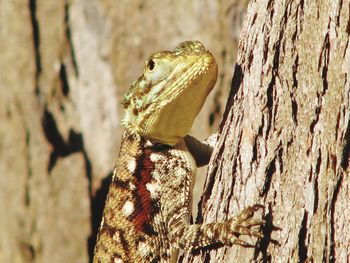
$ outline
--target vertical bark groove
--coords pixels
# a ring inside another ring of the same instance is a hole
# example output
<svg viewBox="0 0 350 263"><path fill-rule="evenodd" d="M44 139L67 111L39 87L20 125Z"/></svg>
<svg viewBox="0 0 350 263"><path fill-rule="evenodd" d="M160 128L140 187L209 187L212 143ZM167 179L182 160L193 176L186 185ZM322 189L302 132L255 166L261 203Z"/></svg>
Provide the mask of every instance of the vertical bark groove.
<svg viewBox="0 0 350 263"><path fill-rule="evenodd" d="M307 233L307 227L308 215L307 211L304 211L304 214L299 231L298 237L299 241L298 254L298 262L305 262L307 259L307 247L306 243Z"/></svg>
<svg viewBox="0 0 350 263"><path fill-rule="evenodd" d="M68 3L66 3L64 7L64 19L66 35L67 40L70 52L70 54L74 70L75 75L78 79L79 75L79 69L74 46L72 38L72 32L70 22L70 18L69 14L70 4Z"/></svg>
<svg viewBox="0 0 350 263"><path fill-rule="evenodd" d="M31 21L33 37L34 49L35 59L36 71L35 76L37 81L42 69L40 53L40 34L39 25L36 13L37 11L37 5L36 0L30 0L29 2L29 6Z"/></svg>

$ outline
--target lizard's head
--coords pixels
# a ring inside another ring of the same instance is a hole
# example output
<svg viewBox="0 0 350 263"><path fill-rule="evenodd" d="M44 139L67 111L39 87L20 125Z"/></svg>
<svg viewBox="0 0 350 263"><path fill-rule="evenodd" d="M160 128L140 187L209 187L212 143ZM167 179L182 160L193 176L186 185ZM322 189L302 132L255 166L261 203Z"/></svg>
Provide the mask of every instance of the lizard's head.
<svg viewBox="0 0 350 263"><path fill-rule="evenodd" d="M165 51L154 54L146 61L143 74L133 84L127 93L123 102L125 110L125 115L123 123L128 130L154 140L161 143L172 145L176 144L180 139L187 135L191 127L196 116L202 107L207 96L214 86L217 78L217 65L213 56L199 41L189 41L179 44L172 52Z"/></svg>

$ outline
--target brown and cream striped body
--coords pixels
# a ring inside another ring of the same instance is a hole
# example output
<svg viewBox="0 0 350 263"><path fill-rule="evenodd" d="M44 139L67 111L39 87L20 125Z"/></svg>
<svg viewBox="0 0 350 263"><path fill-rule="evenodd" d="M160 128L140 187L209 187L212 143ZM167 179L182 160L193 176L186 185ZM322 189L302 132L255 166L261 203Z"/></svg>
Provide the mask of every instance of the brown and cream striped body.
<svg viewBox="0 0 350 263"><path fill-rule="evenodd" d="M198 148L190 152L187 148L193 140L183 141L206 98L215 83L217 75L217 67L214 59L210 52L205 50L202 44L197 41L192 42L188 41L180 44L173 52L167 51L156 53L147 61L143 74L132 86L125 100L126 115L124 120L125 130L119 155L106 202L100 229L95 249L94 262L108 263L112 262L121 263L176 262L179 248L188 251L214 244L250 246L246 242L240 239L238 235L262 236L255 227L260 226L264 221L251 219L259 206L249 207L239 215L224 222L215 222L207 224L190 224L192 204L192 193L197 167L199 150L197 141L194 145Z"/></svg>
<svg viewBox="0 0 350 263"><path fill-rule="evenodd" d="M172 253L179 247L188 247L188 241L180 243L180 234L185 234L183 227L189 225L192 200L191 194L196 170L196 165L193 158L186 148L184 142L172 147L167 145L157 144L136 135L132 135L125 133L123 143L109 191L95 253L95 262L168 262ZM177 257L175 252L172 257ZM175 246L171 245L177 243Z"/></svg>

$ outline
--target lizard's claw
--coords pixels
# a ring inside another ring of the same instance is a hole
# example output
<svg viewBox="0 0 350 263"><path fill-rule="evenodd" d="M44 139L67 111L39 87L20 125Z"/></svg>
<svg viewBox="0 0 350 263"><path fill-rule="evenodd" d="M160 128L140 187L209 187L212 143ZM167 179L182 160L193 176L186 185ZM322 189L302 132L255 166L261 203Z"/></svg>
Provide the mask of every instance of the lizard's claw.
<svg viewBox="0 0 350 263"><path fill-rule="evenodd" d="M226 240L223 242L228 245L232 245L236 244L245 247L254 247L254 245L248 243L240 238L240 235L255 236L253 237L263 238L263 234L262 234L260 229L259 229L261 225L265 224L264 220L253 219L254 213L260 209L263 209L264 207L260 205L256 205L248 207L244 210L237 216L230 219L226 222Z"/></svg>

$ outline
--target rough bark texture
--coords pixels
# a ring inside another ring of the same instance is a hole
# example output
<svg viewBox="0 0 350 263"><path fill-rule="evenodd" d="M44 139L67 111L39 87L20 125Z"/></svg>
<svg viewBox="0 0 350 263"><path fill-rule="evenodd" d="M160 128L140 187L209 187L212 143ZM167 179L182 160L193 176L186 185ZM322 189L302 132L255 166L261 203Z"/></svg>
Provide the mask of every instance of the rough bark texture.
<svg viewBox="0 0 350 263"><path fill-rule="evenodd" d="M208 100L207 107L201 115L192 133L203 138L216 128L228 96L235 50L247 1L204 1L167 1L66 0L58 1L36 0L0 0L0 212L0 262L88 262L92 251L113 164L118 153L122 129L119 125L122 112L120 102L123 93L140 74L145 59L153 52L174 47L181 41L198 39L214 52L220 68L220 77L215 91Z"/></svg>
<svg viewBox="0 0 350 263"><path fill-rule="evenodd" d="M266 225L263 229L264 238L257 241L255 249L235 247L203 251L195 257L186 258L185 262L248 262L252 260L274 262L346 262L350 260L350 188L349 165L350 137L350 87L349 83L350 65L350 49L349 45L350 23L350 1L283 1L264 0L251 2L239 44L238 58L220 140L212 157L201 206L202 216L199 221L207 222L224 219L230 214L235 214L244 207L257 203L265 204ZM277 239L279 246L272 241Z"/></svg>

